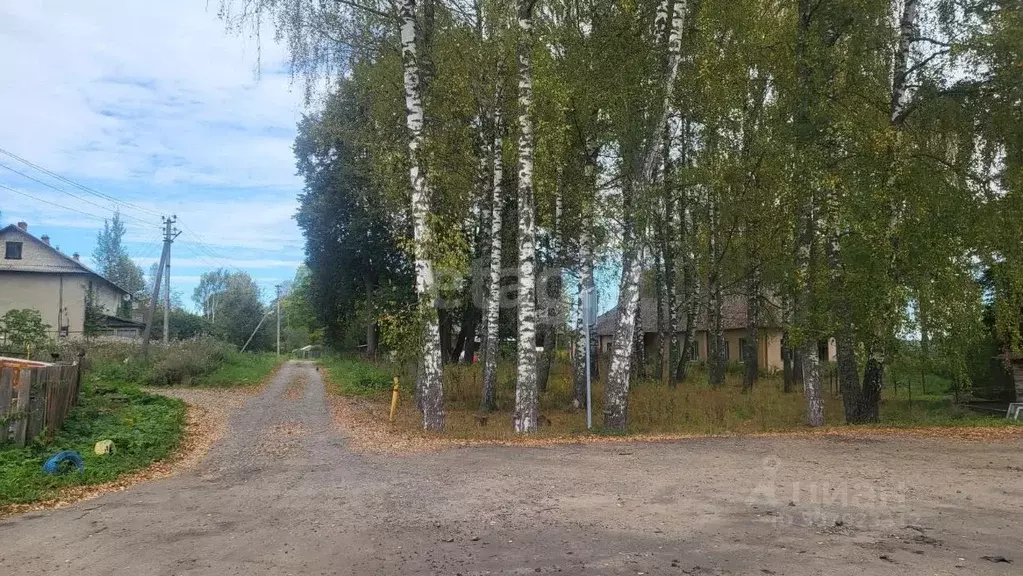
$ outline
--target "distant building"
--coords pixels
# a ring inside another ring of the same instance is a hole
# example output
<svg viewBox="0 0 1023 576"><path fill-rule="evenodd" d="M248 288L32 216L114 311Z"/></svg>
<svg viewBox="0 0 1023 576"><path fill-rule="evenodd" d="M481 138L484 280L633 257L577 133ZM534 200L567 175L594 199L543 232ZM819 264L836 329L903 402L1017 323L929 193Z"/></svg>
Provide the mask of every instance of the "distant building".
<svg viewBox="0 0 1023 576"><path fill-rule="evenodd" d="M722 326L725 343L724 355L726 361L744 362L745 345L748 334L747 325L747 307L745 297L740 295L724 295L722 299ZM781 324L774 319L778 312L765 305L765 309L758 327L758 364L760 369L771 371L783 369ZM644 334L643 340L647 358L658 357L657 303L655 298L646 297L640 300L641 321ZM618 313L616 307L599 317L595 326L600 354L605 355L610 352ZM708 360L708 326L706 305L702 305L696 319L694 344L691 361ZM819 357L822 362L833 361L835 357L834 338L821 342L819 346ZM679 349L676 354L681 353L681 332L679 336Z"/></svg>
<svg viewBox="0 0 1023 576"><path fill-rule="evenodd" d="M33 309L39 311L43 320L50 328L49 336L54 338L81 337L84 331L87 296L91 293L94 305L101 310L99 336L131 339L140 337L144 324L116 316L123 302L130 301L131 294L83 264L77 253L68 256L50 245L49 237L45 235L38 238L28 232L28 226L24 221L0 229L0 304L0 316L12 309Z"/></svg>

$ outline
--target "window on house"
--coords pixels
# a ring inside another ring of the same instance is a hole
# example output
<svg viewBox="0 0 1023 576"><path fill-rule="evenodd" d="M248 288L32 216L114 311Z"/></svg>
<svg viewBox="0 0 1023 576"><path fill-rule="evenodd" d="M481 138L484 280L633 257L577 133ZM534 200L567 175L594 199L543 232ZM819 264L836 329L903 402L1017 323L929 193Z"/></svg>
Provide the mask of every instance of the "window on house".
<svg viewBox="0 0 1023 576"><path fill-rule="evenodd" d="M739 361L741 362L745 361L746 352L747 340L746 338L739 338L739 351L738 349L739 356Z"/></svg>
<svg viewBox="0 0 1023 576"><path fill-rule="evenodd" d="M6 241L5 259L22 259L22 249L24 243L20 242Z"/></svg>
<svg viewBox="0 0 1023 576"><path fill-rule="evenodd" d="M729 361L730 359L730 343L726 340L722 343L724 344L723 349L723 357L725 361Z"/></svg>
<svg viewBox="0 0 1023 576"><path fill-rule="evenodd" d="M699 345L699 341L694 340L692 344L690 360L692 361L696 361L700 360Z"/></svg>

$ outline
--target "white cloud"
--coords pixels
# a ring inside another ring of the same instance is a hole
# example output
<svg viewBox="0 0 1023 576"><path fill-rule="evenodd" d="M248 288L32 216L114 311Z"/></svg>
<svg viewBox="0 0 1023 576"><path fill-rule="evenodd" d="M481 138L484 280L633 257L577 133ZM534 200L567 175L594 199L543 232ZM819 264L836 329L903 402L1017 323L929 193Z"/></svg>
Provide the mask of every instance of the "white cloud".
<svg viewBox="0 0 1023 576"><path fill-rule="evenodd" d="M0 2L0 67L0 109L7 111L0 125L0 147L143 210L125 209L128 251L142 263L159 259L161 233L157 214L177 214L182 232L175 243L173 284L189 294L201 271L220 266L257 270L261 285L290 278L302 257L302 238L293 218L302 181L296 175L291 146L302 110L302 87L293 87L285 70L285 53L267 30L260 55L254 38L229 33L217 16L218 0L134 1L101 0ZM100 205L96 206L0 169L0 183L35 196L40 202L0 188L1 225L24 219L36 235L47 233L64 251L91 254L102 218L110 216L114 206L0 155L0 161ZM75 208L94 216L90 217L59 206ZM257 78L257 56L263 67Z"/></svg>
<svg viewBox="0 0 1023 576"><path fill-rule="evenodd" d="M274 42L263 42L263 76L255 78L256 42L250 38L229 34L216 15L216 0L188 0L175 2L37 1L13 2L0 6L0 53L11 55L0 63L5 88L0 91L0 108L9 111L0 127L0 145L66 175L79 178L173 184L296 187L290 144L300 112L301 89L292 89L288 76L280 73L285 54Z"/></svg>

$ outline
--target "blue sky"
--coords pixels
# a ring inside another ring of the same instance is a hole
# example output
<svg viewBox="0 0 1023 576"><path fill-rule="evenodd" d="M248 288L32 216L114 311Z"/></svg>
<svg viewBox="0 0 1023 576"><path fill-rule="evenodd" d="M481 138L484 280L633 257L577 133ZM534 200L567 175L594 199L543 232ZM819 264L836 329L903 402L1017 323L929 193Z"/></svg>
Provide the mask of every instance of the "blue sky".
<svg viewBox="0 0 1023 576"><path fill-rule="evenodd" d="M302 183L297 177L291 147L302 110L302 86L293 86L285 68L285 53L265 35L259 50L254 39L229 33L216 15L218 0L136 1L131 2L35 0L0 4L0 75L3 83L0 92L0 147L77 183L132 205L119 205L127 225L127 250L146 272L160 256L159 214L177 214L182 232L173 248L172 285L190 308L192 291L201 272L223 265L248 271L270 294L275 283L292 278L303 257L302 236L293 219ZM39 200L0 188L0 226L25 220L34 235L48 234L65 253L80 252L88 263L103 219L119 206L53 178L0 153L0 163L53 186L47 186L0 167L0 183Z"/></svg>

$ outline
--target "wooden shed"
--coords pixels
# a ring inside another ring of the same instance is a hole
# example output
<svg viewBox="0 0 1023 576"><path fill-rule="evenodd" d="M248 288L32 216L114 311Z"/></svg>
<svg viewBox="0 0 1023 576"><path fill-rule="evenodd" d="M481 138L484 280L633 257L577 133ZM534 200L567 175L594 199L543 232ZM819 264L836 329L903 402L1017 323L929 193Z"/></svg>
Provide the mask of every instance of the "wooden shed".
<svg viewBox="0 0 1023 576"><path fill-rule="evenodd" d="M1014 402L1023 402L1023 355L1008 353L997 356L1011 372L1011 377L1015 393Z"/></svg>

